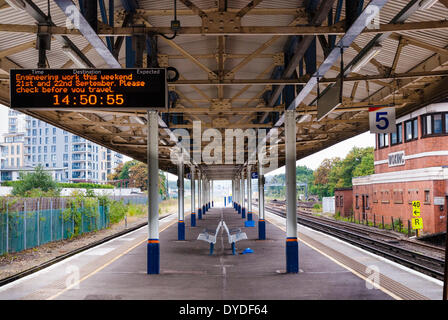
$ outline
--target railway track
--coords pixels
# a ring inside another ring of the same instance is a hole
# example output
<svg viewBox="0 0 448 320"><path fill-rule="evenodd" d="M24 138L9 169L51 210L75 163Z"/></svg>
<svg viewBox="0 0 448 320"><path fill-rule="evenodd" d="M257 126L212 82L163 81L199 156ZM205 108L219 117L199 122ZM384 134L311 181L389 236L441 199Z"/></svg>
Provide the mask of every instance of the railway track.
<svg viewBox="0 0 448 320"><path fill-rule="evenodd" d="M342 227L352 231L361 233L368 236L393 243L399 243L400 246L404 246L412 250L419 252L423 252L439 258L444 259L445 251L443 247L436 246L416 240L412 240L398 233L393 233L389 230L375 228L361 224L350 223L343 221L339 221L324 217L310 216L311 212L307 211L300 207L297 208L298 215L305 215L311 219L315 219L319 221L324 221L329 224ZM285 202L283 201L270 202L270 206L274 205L274 208L278 208L280 210L286 210Z"/></svg>
<svg viewBox="0 0 448 320"><path fill-rule="evenodd" d="M402 239L397 236L387 234L378 230L366 230L358 225L351 226L346 223L313 217L300 213L297 219L298 223L318 231L324 232L349 243L415 270L440 280L443 280L444 274L444 260L438 257L422 253L414 249L406 248L401 243ZM286 216L284 208L277 206L266 205L266 210L277 215L284 217Z"/></svg>

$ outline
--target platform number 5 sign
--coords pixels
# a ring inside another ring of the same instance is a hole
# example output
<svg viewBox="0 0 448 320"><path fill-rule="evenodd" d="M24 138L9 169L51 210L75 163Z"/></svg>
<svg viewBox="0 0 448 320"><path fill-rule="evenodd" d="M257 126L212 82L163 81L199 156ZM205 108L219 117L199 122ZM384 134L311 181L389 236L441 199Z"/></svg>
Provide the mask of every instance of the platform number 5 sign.
<svg viewBox="0 0 448 320"><path fill-rule="evenodd" d="M369 115L370 133L391 133L396 131L395 118L395 107L370 107L369 110Z"/></svg>

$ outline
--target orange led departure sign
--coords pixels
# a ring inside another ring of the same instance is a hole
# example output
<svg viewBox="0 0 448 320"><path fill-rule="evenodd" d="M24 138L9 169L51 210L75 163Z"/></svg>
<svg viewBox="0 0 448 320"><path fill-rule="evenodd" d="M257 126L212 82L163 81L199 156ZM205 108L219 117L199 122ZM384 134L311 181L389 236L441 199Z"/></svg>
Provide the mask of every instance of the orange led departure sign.
<svg viewBox="0 0 448 320"><path fill-rule="evenodd" d="M103 109L118 108L127 110L134 109L167 108L167 91L166 70L162 68L153 68L151 69L13 69L10 73L11 108L18 109L79 109L88 108Z"/></svg>

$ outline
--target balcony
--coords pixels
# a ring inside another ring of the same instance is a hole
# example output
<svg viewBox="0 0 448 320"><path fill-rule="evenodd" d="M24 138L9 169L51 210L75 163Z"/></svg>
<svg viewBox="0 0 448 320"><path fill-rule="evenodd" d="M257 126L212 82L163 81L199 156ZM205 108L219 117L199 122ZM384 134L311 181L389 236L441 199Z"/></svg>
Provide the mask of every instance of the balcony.
<svg viewBox="0 0 448 320"><path fill-rule="evenodd" d="M86 150L85 146L83 147L79 147L75 145L74 147L73 145L72 152L86 152Z"/></svg>
<svg viewBox="0 0 448 320"><path fill-rule="evenodd" d="M86 166L78 162L79 163L72 163L72 169L75 170L85 170Z"/></svg>
<svg viewBox="0 0 448 320"><path fill-rule="evenodd" d="M85 139L81 137L77 136L73 136L72 139L72 143L86 143Z"/></svg>
<svg viewBox="0 0 448 320"><path fill-rule="evenodd" d="M73 162L78 161L84 161L86 160L86 156L85 155L77 154L72 154L72 160Z"/></svg>
<svg viewBox="0 0 448 320"><path fill-rule="evenodd" d="M84 173L77 171L72 173L72 178L75 179L84 179L86 178L85 173Z"/></svg>

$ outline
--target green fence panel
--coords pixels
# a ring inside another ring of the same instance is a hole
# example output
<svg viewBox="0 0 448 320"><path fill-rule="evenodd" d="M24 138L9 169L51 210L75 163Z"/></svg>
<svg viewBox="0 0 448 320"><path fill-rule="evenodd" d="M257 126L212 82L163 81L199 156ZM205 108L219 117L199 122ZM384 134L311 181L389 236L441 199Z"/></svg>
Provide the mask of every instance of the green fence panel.
<svg viewBox="0 0 448 320"><path fill-rule="evenodd" d="M0 255L7 253L7 241L9 236L9 232L7 230L7 212L2 210L0 213Z"/></svg>

